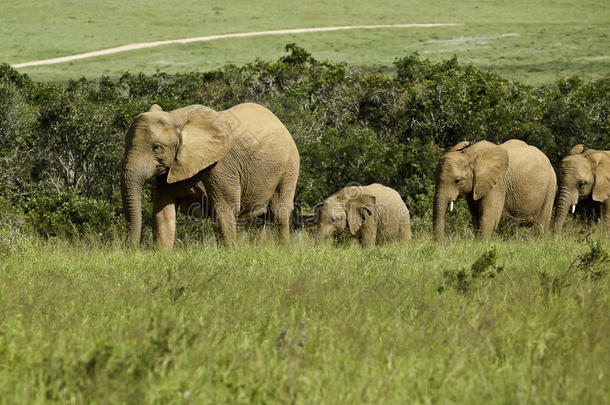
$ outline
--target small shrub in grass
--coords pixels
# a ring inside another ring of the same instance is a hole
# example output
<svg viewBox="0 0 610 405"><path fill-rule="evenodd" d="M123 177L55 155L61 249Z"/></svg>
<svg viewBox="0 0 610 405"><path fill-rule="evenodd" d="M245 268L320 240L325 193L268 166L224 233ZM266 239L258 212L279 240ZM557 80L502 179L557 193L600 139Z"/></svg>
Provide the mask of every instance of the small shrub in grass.
<svg viewBox="0 0 610 405"><path fill-rule="evenodd" d="M437 288L438 292L443 292L447 287L451 287L463 293L470 291L471 287L475 284L477 280L492 279L505 269L497 264L497 251L495 245L491 249L485 252L471 265L470 269L462 268L458 270L445 270L443 273L443 284Z"/></svg>
<svg viewBox="0 0 610 405"><path fill-rule="evenodd" d="M583 278L595 281L599 280L606 275L610 269L610 255L602 248L600 240L588 240L589 251L579 255L573 264L573 267L582 274Z"/></svg>
<svg viewBox="0 0 610 405"><path fill-rule="evenodd" d="M118 221L113 208L109 202L80 196L76 191L70 189L62 192L49 189L44 189L26 204L26 217L37 233L43 236L66 236L70 237L82 235L89 232L94 232L102 235L113 231Z"/></svg>
<svg viewBox="0 0 610 405"><path fill-rule="evenodd" d="M610 269L610 255L602 248L600 240L596 240L588 239L588 244L589 250L577 256L568 268L554 275L550 275L546 270L538 271L543 293L546 298L551 294L560 295L562 290L574 282L572 279L574 275L580 274L582 280L599 281L607 274Z"/></svg>

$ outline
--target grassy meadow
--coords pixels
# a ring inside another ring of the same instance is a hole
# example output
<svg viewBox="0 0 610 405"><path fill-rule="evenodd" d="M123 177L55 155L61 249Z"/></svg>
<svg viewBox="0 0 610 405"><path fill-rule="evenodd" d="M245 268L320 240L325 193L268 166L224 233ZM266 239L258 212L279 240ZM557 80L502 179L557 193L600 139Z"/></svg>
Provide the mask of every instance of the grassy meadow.
<svg viewBox="0 0 610 405"><path fill-rule="evenodd" d="M354 243L315 244L306 233L296 233L289 248L243 240L233 249L218 247L210 237L164 254L149 249L127 250L118 244L95 241L33 240L0 260L0 403L368 403L606 403L610 397L610 285L608 276L610 243L604 234L569 236L569 230L563 235L537 238L527 233L479 242L463 236L440 244L421 234L409 245L392 244L364 250Z"/></svg>
<svg viewBox="0 0 610 405"><path fill-rule="evenodd" d="M610 36L610 5L602 0L532 2L520 0L511 2L491 1L434 1L422 3L414 0L373 2L356 0L348 3L314 0L303 2L283 2L276 0L265 0L254 3L246 1L181 2L179 8L170 2L138 0L126 3L115 0L100 2L36 0L28 2L9 1L0 3L0 61L9 64L69 55L131 43L260 30L347 25L415 23L464 23L455 27L381 29L230 39L184 45L172 45L99 57L66 63L19 69L37 80L64 81L80 77L117 76L126 71L150 73L161 71L170 73L213 70L228 64L240 65L258 59L271 61L282 55L286 43L295 42L320 60L345 61L365 69L391 70L394 59L416 52L433 60L444 60L455 54L460 60L530 84L544 84L576 73L586 79L605 77L610 69L610 57L607 44Z"/></svg>

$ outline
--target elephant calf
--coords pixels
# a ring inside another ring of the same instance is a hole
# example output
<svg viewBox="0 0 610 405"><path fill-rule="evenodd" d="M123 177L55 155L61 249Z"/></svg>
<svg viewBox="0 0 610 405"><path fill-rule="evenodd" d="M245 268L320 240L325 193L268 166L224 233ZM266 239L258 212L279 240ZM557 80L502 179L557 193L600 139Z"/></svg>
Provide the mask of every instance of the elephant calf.
<svg viewBox="0 0 610 405"><path fill-rule="evenodd" d="M561 230L570 207L574 213L577 204L583 206L585 211L589 211L589 219L600 219L605 226L610 227L610 151L603 151L590 149L585 150L583 145L576 145L562 161L560 167L559 185L554 222L554 231Z"/></svg>
<svg viewBox="0 0 610 405"><path fill-rule="evenodd" d="M318 238L323 239L334 234L345 232L359 239L364 247L373 245L378 241L409 240L411 236L410 217L408 209L398 193L394 190L380 184L372 184L367 186L348 186L327 198L317 209L317 218Z"/></svg>
<svg viewBox="0 0 610 405"><path fill-rule="evenodd" d="M452 209L454 201L461 196L466 198L477 236L488 237L495 230L501 219L510 219L519 223L535 224L542 231L548 231L556 188L556 175L547 157L538 149L519 140L510 140L500 145L482 141L476 143L462 142L451 148L440 160L435 173L435 191L433 211L433 226L436 237L442 239L444 231L444 217L448 206Z"/></svg>
<svg viewBox="0 0 610 405"><path fill-rule="evenodd" d="M124 210L128 223L131 242L137 245L141 231L141 189L146 181L155 178L156 188L153 199L153 221L158 248L171 249L174 243L176 206L181 201L183 209L193 201L202 201L205 195L207 204L200 204L210 212L200 212L201 216L211 216L225 243L230 244L236 239L236 218L256 218L270 211L271 215L279 225L281 237L285 242L289 237L289 224L300 164L298 150L288 130L272 112L257 104L247 103L219 112L201 105L194 105L167 112L154 104L150 110L137 116L126 135L125 152L121 176L121 191Z"/></svg>

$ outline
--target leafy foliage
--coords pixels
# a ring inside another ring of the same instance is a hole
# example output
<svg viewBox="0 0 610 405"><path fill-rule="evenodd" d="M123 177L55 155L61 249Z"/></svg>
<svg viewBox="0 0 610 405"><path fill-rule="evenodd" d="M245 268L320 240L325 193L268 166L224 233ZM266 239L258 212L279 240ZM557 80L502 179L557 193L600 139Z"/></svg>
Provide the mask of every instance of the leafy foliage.
<svg viewBox="0 0 610 405"><path fill-rule="evenodd" d="M456 271L448 270L443 271L443 283L436 291L441 292L445 291L446 287L452 287L461 292L468 292L477 280L492 279L504 270L504 266L497 266L497 251L495 246L485 252L473 262L470 269L462 268Z"/></svg>
<svg viewBox="0 0 610 405"><path fill-rule="evenodd" d="M117 219L113 213L111 205L106 201L87 198L79 195L73 188L60 192L49 189L44 189L29 201L25 208L26 214L30 222L41 235L48 236L78 236L89 232L93 232L102 235L112 231Z"/></svg>
<svg viewBox="0 0 610 405"><path fill-rule="evenodd" d="M595 281L600 280L610 269L610 255L603 248L599 240L588 240L589 249L590 250L578 256L573 266L577 270L583 274L583 278L589 279Z"/></svg>
<svg viewBox="0 0 610 405"><path fill-rule="evenodd" d="M455 57L440 63L429 62L415 54L396 60L396 73L363 72L346 65L317 61L305 50L291 43L285 47L289 54L272 63L258 61L241 67L227 66L220 70L206 73L135 75L127 73L117 80L105 77L95 80L80 79L63 85L34 82L5 65L0 66L0 194L23 207L41 187L63 192L69 189L85 197L109 202L108 210L119 209L118 174L123 152L124 133L136 115L155 103L168 110L195 103L221 110L246 101L263 104L277 115L292 133L301 154L301 172L295 199L301 206L311 206L346 184L380 182L398 190L409 206L415 219L430 217L434 169L443 149L465 139L475 141L483 139L498 143L517 137L540 148L556 165L573 144L582 143L589 147L610 149L610 77L587 84L574 77L543 88L534 88L507 80L469 65L461 65Z"/></svg>
<svg viewBox="0 0 610 405"><path fill-rule="evenodd" d="M578 273L582 280L599 281L607 274L610 269L610 256L603 247L600 240L587 239L589 250L578 255L567 268L555 274L551 274L546 270L538 271L540 281L546 300L551 295L560 295L562 291L573 283L573 279Z"/></svg>

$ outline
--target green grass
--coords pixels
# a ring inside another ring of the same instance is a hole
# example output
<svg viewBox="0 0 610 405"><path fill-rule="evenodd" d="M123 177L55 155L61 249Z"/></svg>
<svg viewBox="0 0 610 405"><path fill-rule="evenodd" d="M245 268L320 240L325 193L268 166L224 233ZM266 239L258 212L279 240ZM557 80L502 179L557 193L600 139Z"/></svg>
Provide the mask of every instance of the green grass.
<svg viewBox="0 0 610 405"><path fill-rule="evenodd" d="M575 259L591 249L579 236L533 238L518 234L512 238L484 242L460 238L438 245L422 235L410 245L388 245L365 250L352 243L336 246L313 244L306 235L296 236L289 248L245 242L232 249L216 247L209 238L165 254L144 249L131 252L118 246L87 242L39 241L0 260L0 398L7 403L73 402L78 403L381 403L606 403L610 397L610 344L610 287L607 264L589 266L607 273L596 281L576 265ZM455 276L495 246L497 257L488 274L459 289ZM609 240L600 234L602 249L610 250Z"/></svg>
<svg viewBox="0 0 610 405"><path fill-rule="evenodd" d="M461 60L531 84L539 84L575 74L591 79L607 76L610 66L610 57L607 44L610 37L610 5L602 0L529 2L521 0L511 2L489 1L435 1L422 4L416 1L353 1L349 3L320 1L294 2L267 1L181 2L178 8L172 2L150 1L119 2L115 0L103 2L86 2L38 0L29 2L3 2L0 6L2 18L0 41L0 61L12 63L62 56L131 43L224 33L291 28L361 24L460 22L463 26L453 27L389 29L231 39L185 45L174 45L61 64L19 69L37 79L61 81L82 76L118 75L125 71L151 73L158 70L170 72L207 71L229 63L242 64L256 59L273 60L282 54L285 43L295 42L309 50L316 58L348 62L366 69L391 69L394 59L416 51L434 60L445 59L456 53Z"/></svg>

